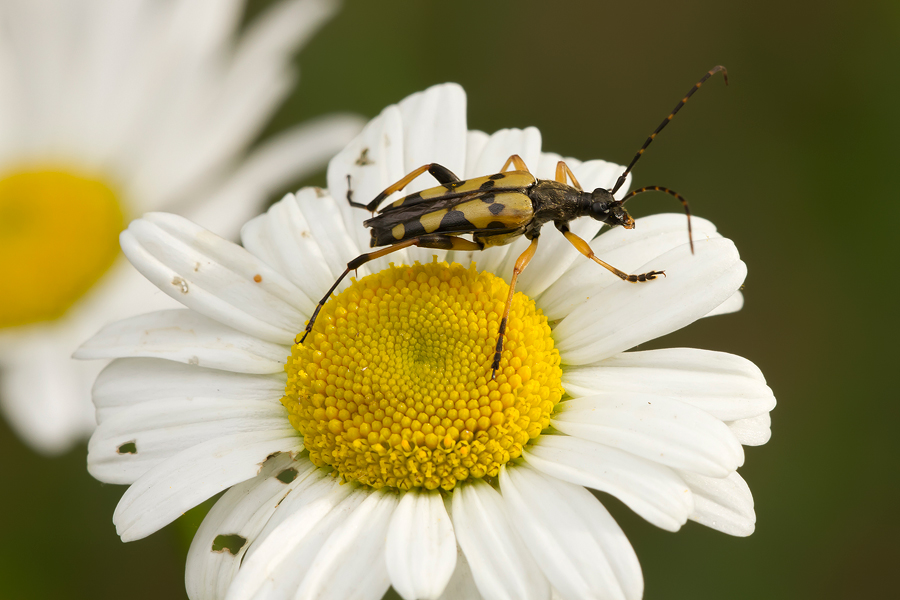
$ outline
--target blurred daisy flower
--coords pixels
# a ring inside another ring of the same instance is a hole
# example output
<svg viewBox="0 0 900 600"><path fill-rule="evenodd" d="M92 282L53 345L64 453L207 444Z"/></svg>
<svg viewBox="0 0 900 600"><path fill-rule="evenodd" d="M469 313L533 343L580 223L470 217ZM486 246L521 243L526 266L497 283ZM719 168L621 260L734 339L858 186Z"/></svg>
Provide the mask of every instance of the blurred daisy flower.
<svg viewBox="0 0 900 600"><path fill-rule="evenodd" d="M49 453L64 451L96 427L89 388L103 364L73 362L70 356L78 344L110 320L174 304L139 277L119 253L118 236L129 220L150 210L177 211L229 238L236 238L240 225L262 209L274 191L319 168L357 133L362 123L349 116L327 116L268 139L247 155L247 149L296 82L293 55L336 9L330 0L282 0L238 32L244 4L243 0L11 0L0 4L0 272L0 404L11 426L35 449Z"/></svg>
<svg viewBox="0 0 900 600"><path fill-rule="evenodd" d="M755 523L752 495L737 470L744 462L743 446L768 441L774 396L755 365L735 355L692 349L624 351L712 314L739 310L745 269L734 246L703 219L694 220L695 256L688 249L684 214L639 218L635 231L616 229L595 237L601 224L585 218L571 224L599 256L632 273L664 269L668 276L645 284L626 283L581 256L561 235L548 230L534 259L519 279L500 368L492 381L490 367L513 264L527 240L469 255L413 248L368 263L326 303L307 342L297 343L317 301L369 240L361 222L369 214L346 203L348 174L357 199L369 199L421 164L439 162L465 178L494 172L516 152L538 177L552 178L559 155L542 152L538 130L467 131L464 91L446 83L384 109L328 166L329 190L307 189L286 197L243 227L242 248L172 214L153 213L133 222L120 238L124 252L140 273L187 308L154 312L107 326L77 351L79 359L113 359L93 386L99 425L89 444L88 470L101 481L129 485L113 517L123 541L142 539L224 489L193 539L185 572L190 598L381 598L390 585L406 600L433 598L641 598L644 589L640 565L625 535L590 489L610 493L652 524L674 532L690 519L732 535L750 535ZM585 188L611 187L624 168L613 163L565 159ZM427 176L415 180L405 193L434 186Z"/></svg>

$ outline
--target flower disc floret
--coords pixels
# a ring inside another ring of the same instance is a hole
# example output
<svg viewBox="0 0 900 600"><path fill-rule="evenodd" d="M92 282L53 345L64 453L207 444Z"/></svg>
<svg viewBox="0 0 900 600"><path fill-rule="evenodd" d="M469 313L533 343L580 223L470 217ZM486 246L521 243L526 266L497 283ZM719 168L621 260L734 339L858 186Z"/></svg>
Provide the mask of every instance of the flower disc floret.
<svg viewBox="0 0 900 600"><path fill-rule="evenodd" d="M118 236L124 225L125 218L117 196L105 182L63 171L47 170L25 170L0 178L0 270L4 275L0 282L0 328L58 318L84 294L112 265L119 251Z"/></svg>
<svg viewBox="0 0 900 600"><path fill-rule="evenodd" d="M518 292L513 299L501 361L495 379L491 380L491 364L509 287L500 277L456 264L434 263L424 265L394 266L356 282L326 303L305 343L295 343L285 368L288 375L284 403L292 425L301 433L314 465L334 468L345 480L355 480L372 487L451 489L462 480L498 475L500 466L521 455L523 447L549 425L550 414L562 395L560 360L545 316L535 306L535 302Z"/></svg>

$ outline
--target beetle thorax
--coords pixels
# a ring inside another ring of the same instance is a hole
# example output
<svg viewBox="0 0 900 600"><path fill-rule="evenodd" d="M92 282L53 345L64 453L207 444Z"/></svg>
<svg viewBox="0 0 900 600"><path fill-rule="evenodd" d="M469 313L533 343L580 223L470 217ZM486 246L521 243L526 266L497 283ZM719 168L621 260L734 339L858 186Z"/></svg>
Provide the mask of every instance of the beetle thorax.
<svg viewBox="0 0 900 600"><path fill-rule="evenodd" d="M532 224L537 227L551 221L558 221L567 222L579 217L588 215L591 199L591 193L579 191L568 185L553 180L539 180L529 191L529 195L532 201L534 212Z"/></svg>

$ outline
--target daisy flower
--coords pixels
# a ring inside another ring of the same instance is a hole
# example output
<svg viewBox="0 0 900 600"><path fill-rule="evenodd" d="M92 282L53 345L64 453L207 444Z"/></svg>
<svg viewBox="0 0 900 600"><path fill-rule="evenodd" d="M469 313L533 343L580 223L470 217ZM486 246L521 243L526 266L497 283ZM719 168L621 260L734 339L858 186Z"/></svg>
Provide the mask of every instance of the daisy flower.
<svg viewBox="0 0 900 600"><path fill-rule="evenodd" d="M307 189L286 197L243 227L241 248L174 214L152 213L132 223L120 238L125 255L149 280L187 308L145 314L106 327L77 351L79 359L113 359L93 386L99 425L89 444L88 470L101 481L128 485L113 518L123 541L142 539L224 489L197 532L188 555L185 581L190 598L381 598L390 585L404 598L641 598L642 571L627 538L590 489L611 493L652 524L674 532L690 519L732 535L750 535L755 521L751 491L737 472L744 459L743 446L767 442L774 397L756 366L736 355L692 349L625 351L709 315L739 309L745 269L734 246L703 219L694 219L694 255L689 251L684 214L640 218L634 231L614 229L595 238L601 224L584 218L572 224L601 257L630 272L665 270L668 277L641 284L626 283L583 257L551 229L519 281L497 378L491 381L490 368L510 272L526 240L471 255L413 248L369 263L325 305L306 343L298 342L317 301L366 245L365 211L347 206L347 175L356 198L369 199L422 163L439 162L464 178L496 172L508 156L517 152L537 176L550 178L560 156L541 151L540 133L533 128L485 133L467 130L464 91L445 83L384 109L328 166L329 190ZM565 159L585 188L610 187L624 167L602 161ZM434 186L425 176L403 193Z"/></svg>
<svg viewBox="0 0 900 600"><path fill-rule="evenodd" d="M177 211L227 237L236 237L243 222L260 212L274 191L319 168L357 133L362 123L349 116L324 117L269 139L246 156L248 147L295 83L293 55L335 10L330 0L282 0L237 34L244 3L240 0L13 0L0 4L0 272L0 407L15 431L35 449L48 453L63 452L96 427L89 388L103 364L72 362L70 354L105 322L174 304L138 275L119 252L118 235L130 219L151 210Z"/></svg>

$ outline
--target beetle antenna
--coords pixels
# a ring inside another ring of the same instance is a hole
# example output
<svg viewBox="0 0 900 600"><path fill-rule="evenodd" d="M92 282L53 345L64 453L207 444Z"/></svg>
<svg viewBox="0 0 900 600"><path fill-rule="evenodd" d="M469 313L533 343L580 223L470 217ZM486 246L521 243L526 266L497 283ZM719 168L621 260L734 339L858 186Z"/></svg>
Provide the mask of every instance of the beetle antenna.
<svg viewBox="0 0 900 600"><path fill-rule="evenodd" d="M728 82L727 69L719 64L706 73L682 99L673 110L666 118L648 138L633 159L624 172L618 179L611 192L613 194L624 184L626 177L649 145L674 116L704 82L717 72L721 71L725 80L726 86Z"/></svg>
<svg viewBox="0 0 900 600"><path fill-rule="evenodd" d="M689 241L692 254L694 253L694 249L692 237L691 216L688 204L685 198L671 189L659 186L646 186L639 189L631 191L619 201L616 201L618 205L624 204L627 200L636 195L644 192L653 191L663 192L673 196L679 200L683 206L687 217L689 237Z"/></svg>

